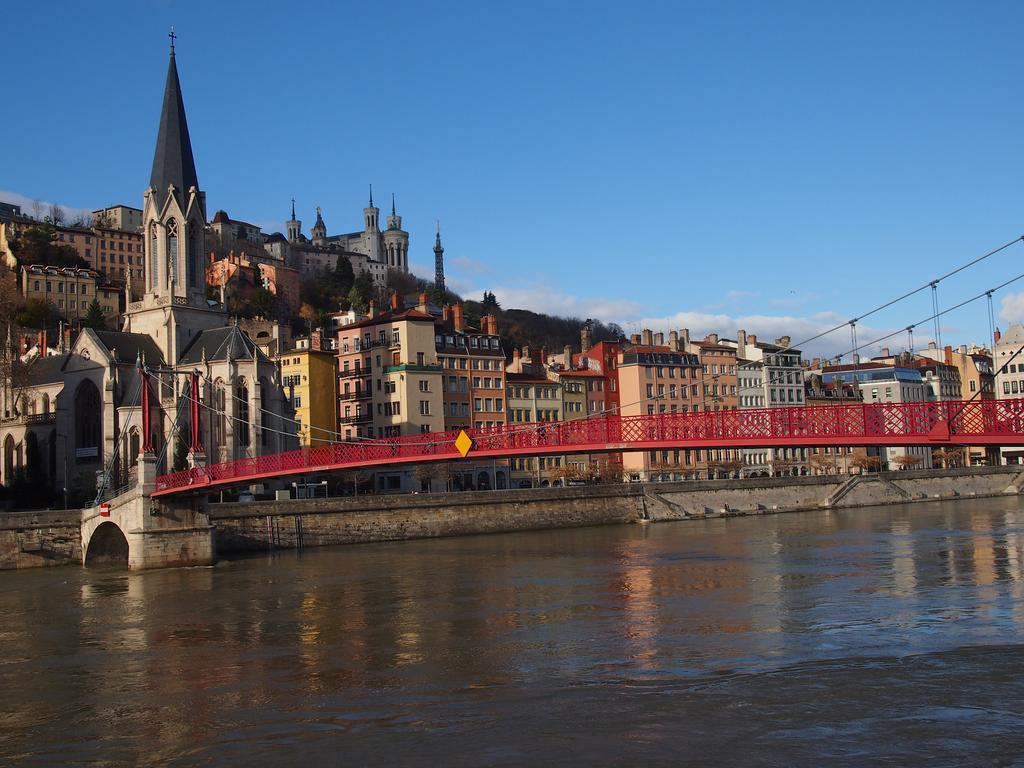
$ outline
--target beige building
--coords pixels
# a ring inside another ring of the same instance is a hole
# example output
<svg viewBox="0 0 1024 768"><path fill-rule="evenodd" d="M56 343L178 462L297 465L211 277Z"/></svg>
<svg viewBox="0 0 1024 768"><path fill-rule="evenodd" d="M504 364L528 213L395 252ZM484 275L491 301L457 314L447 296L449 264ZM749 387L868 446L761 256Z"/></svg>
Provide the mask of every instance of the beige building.
<svg viewBox="0 0 1024 768"><path fill-rule="evenodd" d="M98 274L89 269L51 267L40 265L29 265L21 269L20 289L26 300L47 302L60 317L75 324L85 318L89 306L93 299L97 300L105 316L107 327L118 328L123 310L122 303L123 293L120 287L102 283Z"/></svg>
<svg viewBox="0 0 1024 768"><path fill-rule="evenodd" d="M1004 334L997 330L995 336L994 363L996 369L995 376L995 391L997 400L1024 398L1024 354L1019 354L1019 350L1024 346L1024 325L1015 324L1010 326ZM1024 446L1007 446L1000 449L1000 457L1003 464L1024 464Z"/></svg>
<svg viewBox="0 0 1024 768"><path fill-rule="evenodd" d="M507 426L508 430L530 430L541 435L544 429L543 423L561 420L563 413L562 386L559 382L551 380L545 375L508 372L505 376L506 382ZM512 488L548 485L555 479L554 472L563 466L564 456L543 456L539 457L518 457L511 460L509 469Z"/></svg>

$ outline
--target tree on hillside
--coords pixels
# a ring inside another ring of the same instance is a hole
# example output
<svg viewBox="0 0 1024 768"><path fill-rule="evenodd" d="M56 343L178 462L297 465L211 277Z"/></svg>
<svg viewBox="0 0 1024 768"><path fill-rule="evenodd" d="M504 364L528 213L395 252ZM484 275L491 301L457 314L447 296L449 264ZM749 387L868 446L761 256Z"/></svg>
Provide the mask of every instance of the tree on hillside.
<svg viewBox="0 0 1024 768"><path fill-rule="evenodd" d="M376 286L374 285L372 277L368 272L361 272L355 279L351 290L349 293L348 298L351 305L357 312L366 312L370 299L375 298L377 294Z"/></svg>
<svg viewBox="0 0 1024 768"><path fill-rule="evenodd" d="M278 307L277 296L269 290L261 285L257 285L254 290L250 300L248 310L251 315L262 317L268 319L276 319Z"/></svg>
<svg viewBox="0 0 1024 768"><path fill-rule="evenodd" d="M494 293L485 291L483 295L483 299L481 303L481 310L482 314L490 314L500 309L500 306L496 298Z"/></svg>
<svg viewBox="0 0 1024 768"><path fill-rule="evenodd" d="M54 324L58 317L52 304L40 299L29 299L13 319L14 323L18 326L35 330L42 330Z"/></svg>
<svg viewBox="0 0 1024 768"><path fill-rule="evenodd" d="M88 306L86 314L82 322L83 326L96 330L100 330L104 328L106 324L106 319L98 300L94 297Z"/></svg>
<svg viewBox="0 0 1024 768"><path fill-rule="evenodd" d="M40 264L52 266L79 266L88 267L87 263L80 259L78 253L73 247L56 242L56 229L48 223L22 228L15 239L10 243L11 251L21 264Z"/></svg>

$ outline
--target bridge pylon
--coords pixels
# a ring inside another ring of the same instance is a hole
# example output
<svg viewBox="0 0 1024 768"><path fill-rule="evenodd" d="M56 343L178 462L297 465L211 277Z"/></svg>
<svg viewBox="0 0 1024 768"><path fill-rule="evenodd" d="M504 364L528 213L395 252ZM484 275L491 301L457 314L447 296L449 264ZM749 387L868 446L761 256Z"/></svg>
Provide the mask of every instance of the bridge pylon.
<svg viewBox="0 0 1024 768"><path fill-rule="evenodd" d="M124 564L129 570L212 565L216 557L214 530L207 513L205 496L158 499L151 498L157 473L157 457L152 451L139 454L137 481L133 487L99 505L83 509L81 527L83 565Z"/></svg>

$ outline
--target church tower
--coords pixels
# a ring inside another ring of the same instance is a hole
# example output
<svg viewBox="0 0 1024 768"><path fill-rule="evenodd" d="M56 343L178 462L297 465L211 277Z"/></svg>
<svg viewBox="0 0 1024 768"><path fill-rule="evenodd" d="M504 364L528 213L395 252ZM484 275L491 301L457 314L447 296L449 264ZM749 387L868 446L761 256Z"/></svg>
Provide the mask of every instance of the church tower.
<svg viewBox="0 0 1024 768"><path fill-rule="evenodd" d="M287 238L290 243L297 243L301 234L301 221L297 220L295 210L295 202L293 197L292 204L291 219L286 223L287 233Z"/></svg>
<svg viewBox="0 0 1024 768"><path fill-rule="evenodd" d="M327 234L326 226L321 214L321 210L319 206L316 207L316 220L311 230L311 234L314 245L323 245L325 241Z"/></svg>
<svg viewBox="0 0 1024 768"><path fill-rule="evenodd" d="M174 363L193 336L206 329L223 325L223 313L211 310L206 299L205 256L205 194L200 190L191 145L175 57L174 36L172 31L169 63L149 187L144 194L143 210L144 258L144 293L141 299L127 304L125 331L149 334L157 341L168 363Z"/></svg>
<svg viewBox="0 0 1024 768"><path fill-rule="evenodd" d="M372 195L372 185L370 185L369 205L364 210L364 228L363 239L365 251L372 261L381 262L381 235L379 227L379 209L375 207Z"/></svg>
<svg viewBox="0 0 1024 768"><path fill-rule="evenodd" d="M434 249L435 259L435 287L439 296L443 298L445 291L445 284L443 260L443 256L444 250L441 243L440 226L438 221L437 226L436 237Z"/></svg>
<svg viewBox="0 0 1024 768"><path fill-rule="evenodd" d="M402 220L401 216L397 215L394 196L392 195L392 213L387 219L387 229L383 232L384 250L384 260L387 267L399 270L403 272L408 272L408 233L401 229Z"/></svg>

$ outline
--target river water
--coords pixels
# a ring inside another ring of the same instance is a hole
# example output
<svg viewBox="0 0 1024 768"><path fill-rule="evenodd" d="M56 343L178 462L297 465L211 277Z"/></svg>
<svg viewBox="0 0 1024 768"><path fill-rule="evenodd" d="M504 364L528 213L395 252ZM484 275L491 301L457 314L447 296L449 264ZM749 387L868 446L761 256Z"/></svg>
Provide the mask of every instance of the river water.
<svg viewBox="0 0 1024 768"><path fill-rule="evenodd" d="M214 567L133 574L69 567L0 574L0 765L511 765L532 764L779 765L1024 765L1024 503L1009 498L758 517L582 529L309 550L223 562Z"/></svg>

